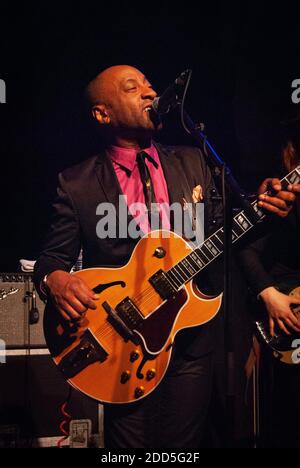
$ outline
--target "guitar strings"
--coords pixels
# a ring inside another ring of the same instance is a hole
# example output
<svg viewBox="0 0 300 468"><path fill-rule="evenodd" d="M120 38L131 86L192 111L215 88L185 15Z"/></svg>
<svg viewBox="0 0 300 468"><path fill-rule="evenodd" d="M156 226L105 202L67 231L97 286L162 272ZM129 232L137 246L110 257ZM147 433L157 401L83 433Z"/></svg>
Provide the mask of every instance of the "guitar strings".
<svg viewBox="0 0 300 468"><path fill-rule="evenodd" d="M143 306L143 308L150 308L151 311L150 305L154 298L157 298L157 292L150 286L149 286L143 290L138 294L131 299L135 304L139 306ZM93 332L97 337L102 338L106 338L110 336L115 334L115 331L111 324L110 325L107 321L95 330ZM122 299L123 293L121 296L121 290L114 298L114 302L120 303ZM144 318L148 318L144 316L142 312ZM158 306L162 304L157 304Z"/></svg>
<svg viewBox="0 0 300 468"><path fill-rule="evenodd" d="M106 339L114 335L115 335L115 330L111 324L107 322L105 322L99 327L95 330L93 330L93 334L98 338ZM138 304L143 298L143 306L147 305L148 308L155 296L156 299L157 295L157 294L151 287L147 287L146 289L142 291L139 295L140 298L138 302L135 296L133 299L133 301ZM118 300L122 297L119 293L118 296L114 298L114 301L120 301ZM158 306L160 305L159 303ZM146 318L148 317L143 317Z"/></svg>

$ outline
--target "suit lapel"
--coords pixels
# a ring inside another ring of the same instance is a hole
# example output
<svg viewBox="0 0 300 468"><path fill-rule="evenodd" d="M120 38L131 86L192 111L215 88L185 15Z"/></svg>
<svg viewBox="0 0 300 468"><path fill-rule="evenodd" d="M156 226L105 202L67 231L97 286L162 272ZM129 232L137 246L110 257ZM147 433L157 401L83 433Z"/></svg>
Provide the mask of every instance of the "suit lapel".
<svg viewBox="0 0 300 468"><path fill-rule="evenodd" d="M116 174L112 164L111 160L105 151L98 156L96 167L96 174L100 185L103 191L106 198L107 202L112 203L115 207L116 211L116 215L117 225L119 222L119 196L124 195L122 191ZM134 219L130 212L127 216L128 224Z"/></svg>
<svg viewBox="0 0 300 468"><path fill-rule="evenodd" d="M166 180L169 198L170 205L175 202L179 202L182 203L183 195L182 185L178 183L182 177L182 169L179 162L177 158L174 150L170 148L164 148L161 144L154 142L157 149L160 159L164 174Z"/></svg>
<svg viewBox="0 0 300 468"><path fill-rule="evenodd" d="M158 144L155 144L159 153L160 158L167 184L169 195L170 206L173 203L180 203L182 210L182 216L181 225L184 230L186 225L195 229L193 217L195 216L194 212L186 211L185 206L186 202L192 203L192 197L191 189L181 164L176 154L175 149L169 148L165 148ZM171 217L170 221L172 230L175 228L173 211L170 212ZM193 210L196 204L192 204ZM187 222L186 216L188 216L188 220ZM178 234L182 235L182 231Z"/></svg>

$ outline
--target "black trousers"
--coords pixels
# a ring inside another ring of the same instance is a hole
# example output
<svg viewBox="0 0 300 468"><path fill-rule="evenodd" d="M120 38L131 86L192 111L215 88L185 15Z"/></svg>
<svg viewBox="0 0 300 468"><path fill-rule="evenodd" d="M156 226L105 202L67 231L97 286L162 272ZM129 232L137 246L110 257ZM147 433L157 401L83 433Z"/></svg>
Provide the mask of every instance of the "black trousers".
<svg viewBox="0 0 300 468"><path fill-rule="evenodd" d="M272 409L270 425L271 427L270 446L274 448L300 448L300 369L299 365L289 366L273 360L273 368Z"/></svg>
<svg viewBox="0 0 300 468"><path fill-rule="evenodd" d="M106 405L104 409L104 435L106 448L198 448L202 440L211 394L213 367L213 352L199 358L185 356L176 351L171 360L169 368L162 382L149 396L139 402L127 405Z"/></svg>

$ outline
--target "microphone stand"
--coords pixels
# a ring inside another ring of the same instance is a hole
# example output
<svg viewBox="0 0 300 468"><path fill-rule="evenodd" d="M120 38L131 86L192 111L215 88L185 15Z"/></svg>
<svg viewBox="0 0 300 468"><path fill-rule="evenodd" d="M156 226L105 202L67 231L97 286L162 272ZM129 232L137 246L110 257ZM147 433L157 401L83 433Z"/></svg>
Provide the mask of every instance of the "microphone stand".
<svg viewBox="0 0 300 468"><path fill-rule="evenodd" d="M234 425L235 381L234 345L233 328L230 319L230 308L232 301L232 248L233 198L235 198L242 209L244 210L252 224L256 224L259 218L252 206L245 192L240 186L232 174L229 168L209 142L203 130L203 125L196 125L186 111L183 110L183 121L187 131L201 147L204 147L204 153L208 161L209 166L214 166L215 175L222 175L224 215L224 300L223 298L225 321L225 345L227 364L227 389L226 393L227 433L227 445L234 445Z"/></svg>
<svg viewBox="0 0 300 468"><path fill-rule="evenodd" d="M209 157L215 168L218 168L219 173L224 173L226 186L230 194L235 196L241 207L246 213L250 221L254 224L260 220L260 219L250 202L246 193L239 185L232 173L230 169L218 154L208 140L202 128L202 124L199 126L195 124L187 112L183 111L184 121L190 134L201 147L206 146L205 156Z"/></svg>

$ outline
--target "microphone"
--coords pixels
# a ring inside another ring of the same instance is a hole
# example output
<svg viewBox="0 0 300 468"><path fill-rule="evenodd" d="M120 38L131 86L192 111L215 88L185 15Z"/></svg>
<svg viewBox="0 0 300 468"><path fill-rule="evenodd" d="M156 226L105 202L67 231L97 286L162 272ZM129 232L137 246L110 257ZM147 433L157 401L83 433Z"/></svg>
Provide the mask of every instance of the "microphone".
<svg viewBox="0 0 300 468"><path fill-rule="evenodd" d="M172 109L179 103L183 93L189 76L190 76L191 70L187 69L179 75L173 83L165 90L161 96L154 98L152 105L153 110L158 114L163 114L167 113Z"/></svg>

